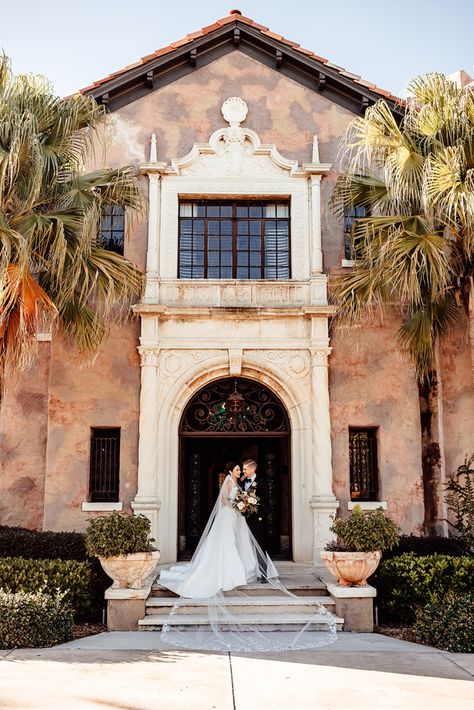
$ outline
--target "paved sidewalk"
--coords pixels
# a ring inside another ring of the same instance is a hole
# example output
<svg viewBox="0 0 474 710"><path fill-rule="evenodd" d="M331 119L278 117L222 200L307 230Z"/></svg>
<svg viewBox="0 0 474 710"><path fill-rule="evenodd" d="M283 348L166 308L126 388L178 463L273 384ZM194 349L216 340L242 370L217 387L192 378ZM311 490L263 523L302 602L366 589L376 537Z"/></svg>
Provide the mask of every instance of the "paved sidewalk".
<svg viewBox="0 0 474 710"><path fill-rule="evenodd" d="M469 710L474 707L474 656L442 652L435 649L374 634L340 634L337 643L317 650L289 652L263 655L191 652L165 648L155 632L115 632L82 639L50 649L0 651L0 710L90 710L94 709L143 710L348 710Z"/></svg>

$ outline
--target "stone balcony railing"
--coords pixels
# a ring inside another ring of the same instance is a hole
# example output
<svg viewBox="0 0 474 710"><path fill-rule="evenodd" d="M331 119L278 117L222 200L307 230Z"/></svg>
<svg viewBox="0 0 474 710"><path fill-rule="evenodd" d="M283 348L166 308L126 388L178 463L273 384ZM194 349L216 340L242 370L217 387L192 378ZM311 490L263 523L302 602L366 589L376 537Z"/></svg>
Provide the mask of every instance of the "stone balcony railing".
<svg viewBox="0 0 474 710"><path fill-rule="evenodd" d="M327 278L322 274L307 281L258 281L226 280L162 280L147 290L148 295L145 299L145 303L174 308L192 307L209 308L297 308L316 306L327 306Z"/></svg>

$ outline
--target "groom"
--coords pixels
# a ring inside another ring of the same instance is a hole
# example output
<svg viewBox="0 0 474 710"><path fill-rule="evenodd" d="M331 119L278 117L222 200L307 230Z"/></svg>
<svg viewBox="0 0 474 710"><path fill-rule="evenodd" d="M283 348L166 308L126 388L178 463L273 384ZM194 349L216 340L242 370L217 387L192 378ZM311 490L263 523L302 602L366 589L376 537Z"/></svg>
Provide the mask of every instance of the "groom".
<svg viewBox="0 0 474 710"><path fill-rule="evenodd" d="M251 459L244 461L242 466L243 470L243 475L241 480L243 484L243 489L247 492L253 485L256 494L258 495L257 477L256 473L257 469L257 463ZM264 529L263 520L261 514L257 511L246 516L248 525L252 533L265 555L264 544ZM258 550L256 551L261 583L267 583L267 564L266 557L261 555Z"/></svg>

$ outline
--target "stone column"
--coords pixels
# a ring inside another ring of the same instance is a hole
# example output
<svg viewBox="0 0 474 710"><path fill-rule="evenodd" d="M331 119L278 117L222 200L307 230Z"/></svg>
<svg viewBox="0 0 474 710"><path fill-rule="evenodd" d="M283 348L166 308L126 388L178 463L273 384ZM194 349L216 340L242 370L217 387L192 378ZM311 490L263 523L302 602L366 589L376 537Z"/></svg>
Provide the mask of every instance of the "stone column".
<svg viewBox="0 0 474 710"><path fill-rule="evenodd" d="M321 179L321 175L317 174L313 174L310 178L311 194L311 232L312 236L311 243L311 277L322 273L323 269L322 236L321 238L321 199L320 195Z"/></svg>
<svg viewBox="0 0 474 710"><path fill-rule="evenodd" d="M149 163L140 164L140 171L148 176L149 184L148 209L148 237L146 267L146 278L145 293L143 303L157 303L158 299L159 279L160 275L159 260L160 256L159 252L160 248L160 211L161 201L160 196L161 188L160 178L166 167L166 163L157 161L157 154L156 135L152 134L151 139Z"/></svg>
<svg viewBox="0 0 474 710"><path fill-rule="evenodd" d="M313 564L321 565L320 553L326 543L334 537L329 529L331 524L331 515L335 514L338 504L332 489L332 457L328 377L328 356L331 350L326 347L311 351L311 393L313 441L314 491L310 502L310 506L313 512Z"/></svg>
<svg viewBox="0 0 474 710"><path fill-rule="evenodd" d="M135 499L132 503L132 508L136 514L140 513L144 515L150 520L152 528L152 537L157 538L160 503L157 493L158 432L157 428L158 416L158 370L159 352L158 348L146 347L139 347L141 358L141 379L138 458L138 489Z"/></svg>

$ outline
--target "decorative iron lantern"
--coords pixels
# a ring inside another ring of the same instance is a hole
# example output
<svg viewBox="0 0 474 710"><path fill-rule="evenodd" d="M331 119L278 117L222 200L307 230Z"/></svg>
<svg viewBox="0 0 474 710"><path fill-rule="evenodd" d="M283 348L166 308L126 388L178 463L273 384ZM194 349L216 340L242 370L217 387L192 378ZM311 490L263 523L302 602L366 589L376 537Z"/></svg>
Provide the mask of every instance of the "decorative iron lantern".
<svg viewBox="0 0 474 710"><path fill-rule="evenodd" d="M244 409L243 405L244 403L244 396L238 392L237 387L237 382L235 382L234 388L234 392L230 394L227 398L225 402L225 406L226 414L234 421L239 415L243 413Z"/></svg>

